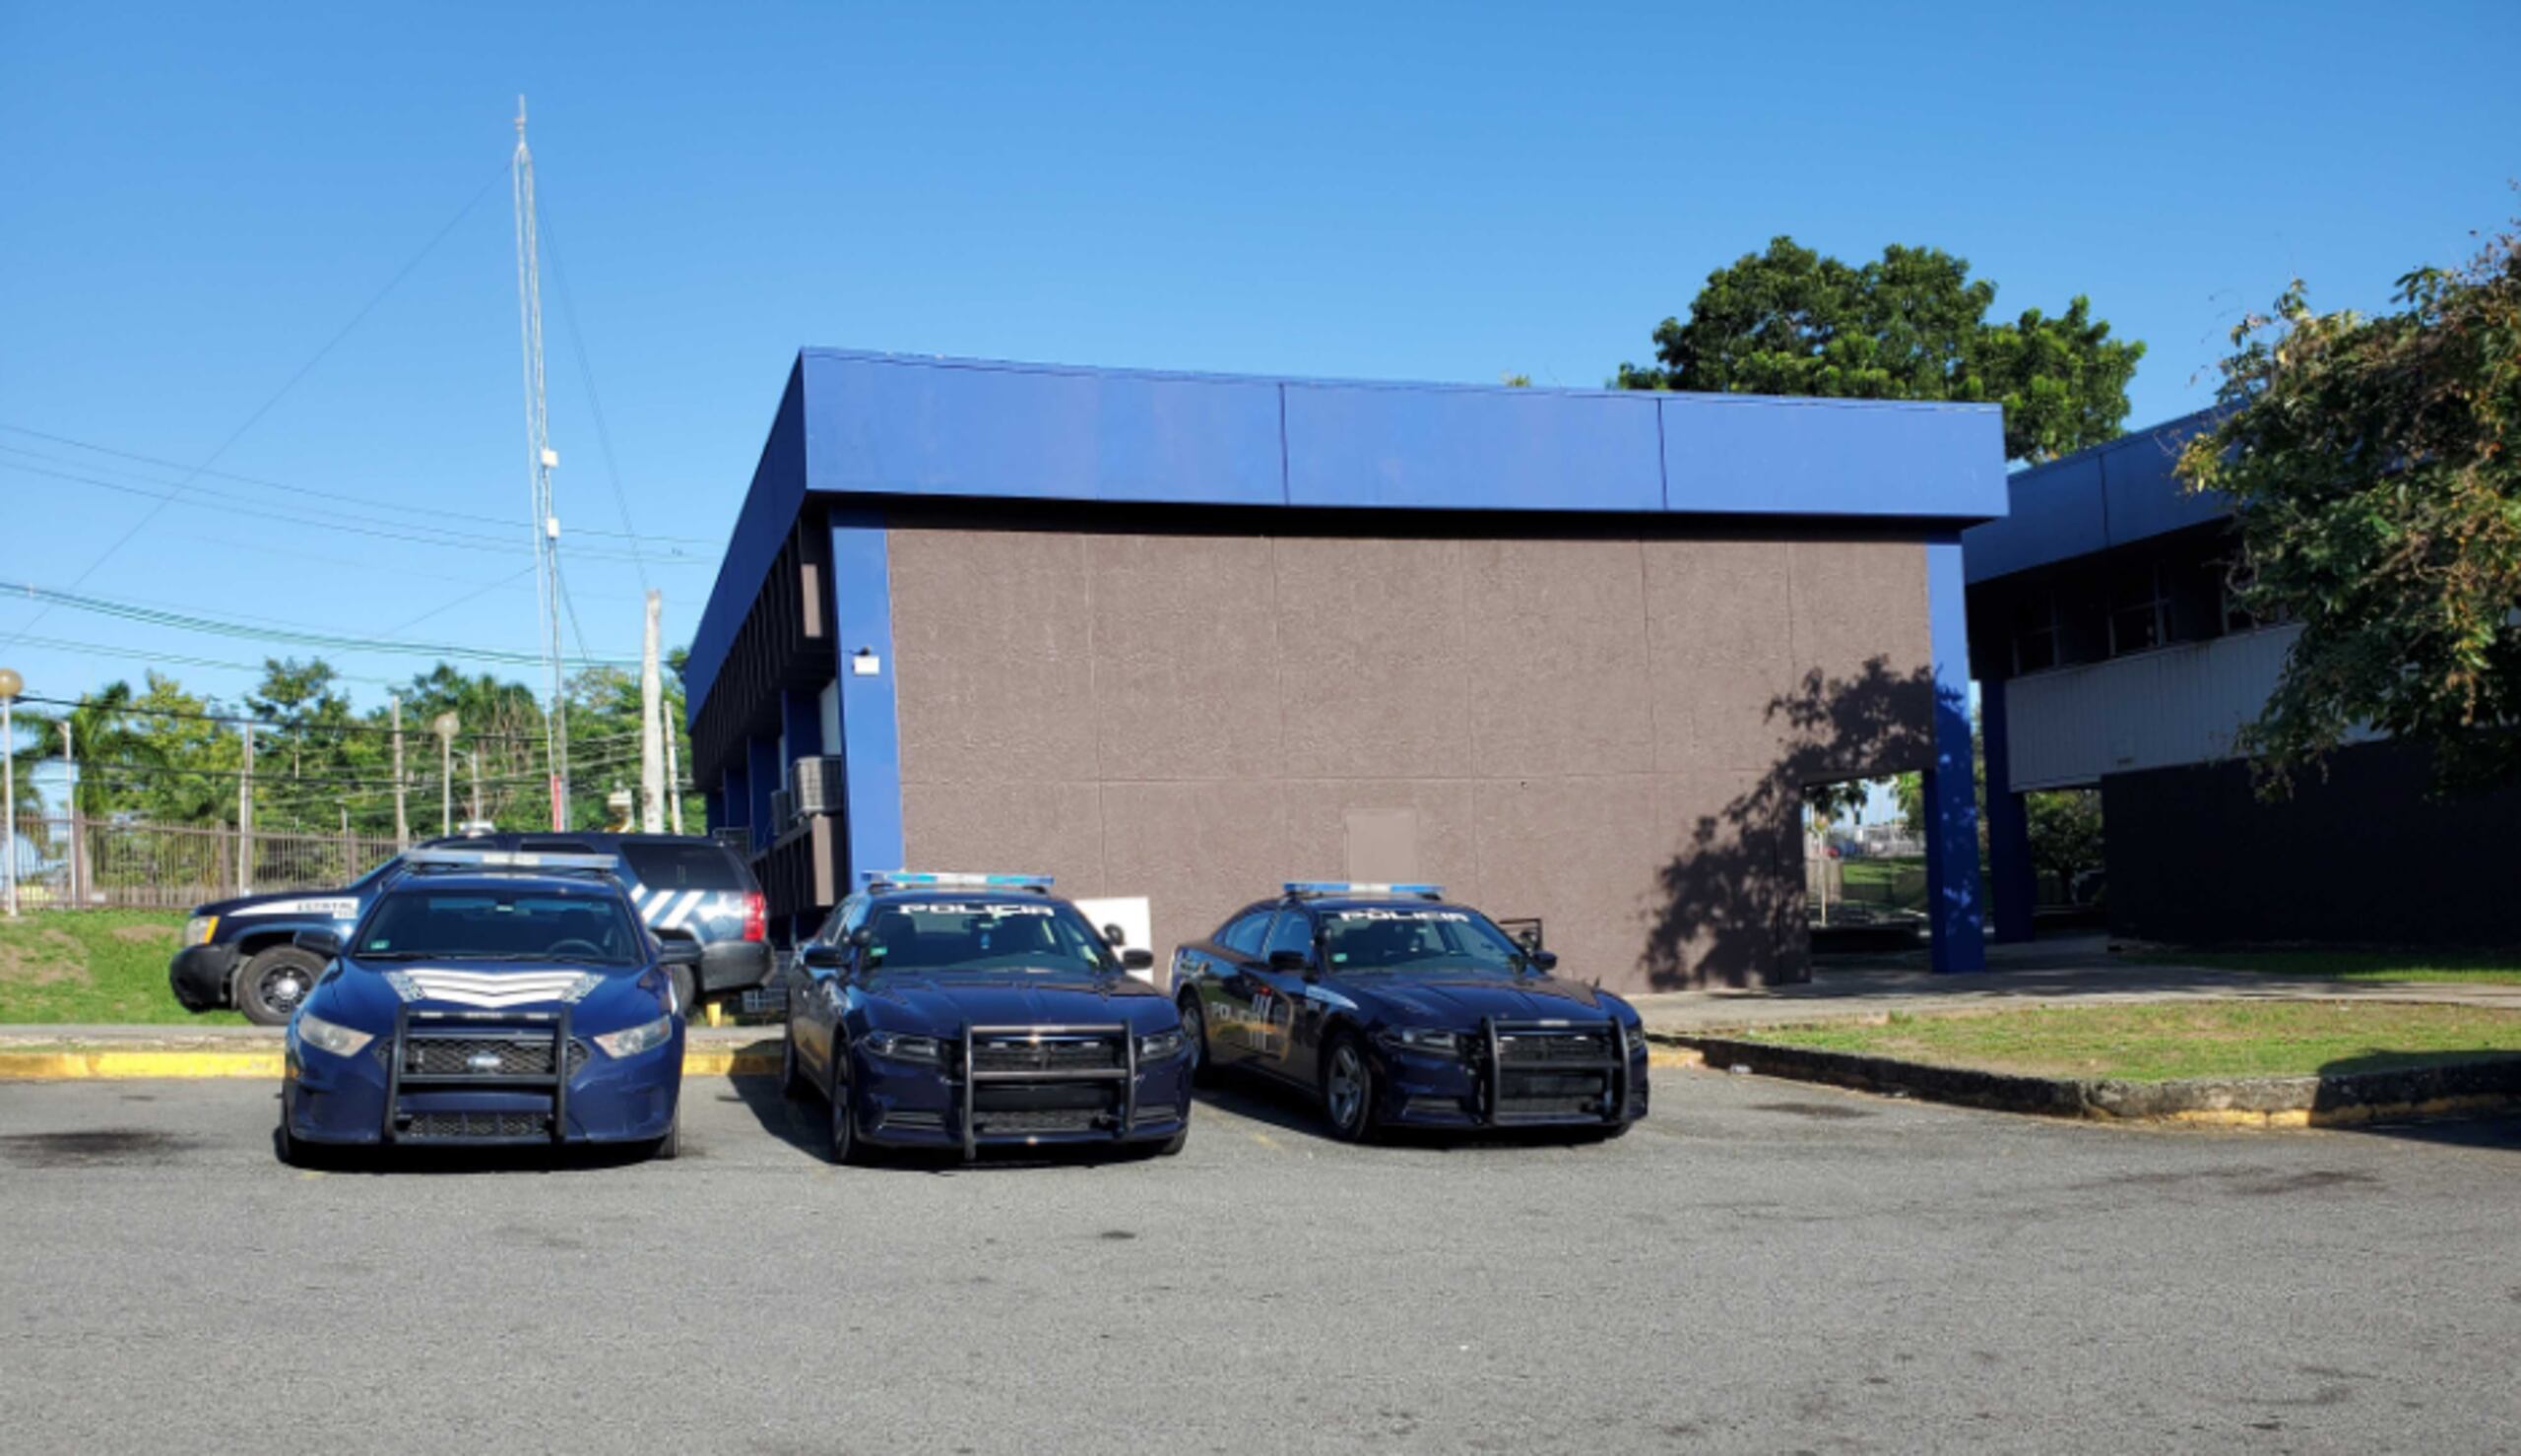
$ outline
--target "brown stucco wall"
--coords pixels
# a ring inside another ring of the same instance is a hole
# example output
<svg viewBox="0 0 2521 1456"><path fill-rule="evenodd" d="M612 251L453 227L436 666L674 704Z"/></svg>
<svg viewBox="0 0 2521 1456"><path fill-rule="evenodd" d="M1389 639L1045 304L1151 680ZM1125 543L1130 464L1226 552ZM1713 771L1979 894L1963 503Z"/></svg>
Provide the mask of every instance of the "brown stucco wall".
<svg viewBox="0 0 2521 1456"><path fill-rule="evenodd" d="M907 860L917 867L1045 870L1071 896L1148 895L1160 957L1285 879L1414 874L1501 917L1540 916L1566 972L1623 988L1800 979L1806 972L1797 790L1804 783L1917 766L1929 718L1924 554L1913 538L1811 535L1787 540L1648 525L1654 538L1362 536L1115 529L1107 518L1085 531L1033 520L1018 526L894 524L889 545ZM1348 864L1350 836L1381 846L1387 830L1351 830L1352 809L1415 812L1415 864Z"/></svg>

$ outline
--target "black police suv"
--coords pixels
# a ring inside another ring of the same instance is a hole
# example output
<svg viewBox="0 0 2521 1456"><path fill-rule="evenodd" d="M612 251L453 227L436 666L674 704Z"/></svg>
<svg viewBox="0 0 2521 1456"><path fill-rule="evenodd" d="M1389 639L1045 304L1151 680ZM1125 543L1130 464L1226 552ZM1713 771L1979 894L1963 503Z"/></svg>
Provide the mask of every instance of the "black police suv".
<svg viewBox="0 0 2521 1456"><path fill-rule="evenodd" d="M1555 954L1519 943L1475 909L1445 901L1440 886L1290 882L1279 899L1251 904L1211 935L1177 950L1172 980L1184 1029L1198 1069L1240 1069L1279 1080L1317 1096L1337 1138L1359 1142L1391 1127L1477 1129L1553 1125L1617 1137L1648 1111L1648 1046L1638 1011L1613 993L1558 979Z"/></svg>
<svg viewBox="0 0 2521 1456"><path fill-rule="evenodd" d="M792 1098L819 1097L828 1105L828 1153L835 1162L855 1161L871 1146L957 1150L967 1159L990 1147L1114 1146L1154 1154L1176 1154L1188 1138L1192 1072L1182 1026L1164 993L1125 973L1152 965L1148 951L1119 949L1117 930L1096 931L1072 905L1052 895L1046 876L896 872L871 875L800 951L790 984L784 1083Z"/></svg>
<svg viewBox="0 0 2521 1456"><path fill-rule="evenodd" d="M323 969L325 960L294 943L302 930L346 934L379 888L402 864L398 855L382 862L346 887L327 891L294 890L231 898L195 906L169 968L169 984L177 1002L195 1014L233 1007L256 1025L277 1026L287 1023Z"/></svg>

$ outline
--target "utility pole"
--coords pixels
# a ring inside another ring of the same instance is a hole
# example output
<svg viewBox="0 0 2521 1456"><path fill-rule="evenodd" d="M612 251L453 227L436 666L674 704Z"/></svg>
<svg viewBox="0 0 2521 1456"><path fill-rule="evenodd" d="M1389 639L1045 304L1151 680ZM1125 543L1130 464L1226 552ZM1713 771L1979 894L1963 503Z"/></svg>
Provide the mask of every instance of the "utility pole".
<svg viewBox="0 0 2521 1456"><path fill-rule="evenodd" d="M242 725L243 742L243 771L239 781L238 822L239 828L237 874L240 896L252 894L253 832L252 827L254 755L255 751L254 725L249 723Z"/></svg>
<svg viewBox="0 0 2521 1456"><path fill-rule="evenodd" d="M19 917L17 831L14 797L14 728L12 712L15 698L23 691L24 681L17 671L0 666L0 877L5 877L5 915L13 920Z"/></svg>
<svg viewBox="0 0 2521 1456"><path fill-rule="evenodd" d="M441 741L441 837L450 836L453 830L452 811L452 766L451 749L452 739L460 728L460 720L452 711L437 715L431 726Z"/></svg>
<svg viewBox="0 0 2521 1456"><path fill-rule="evenodd" d="M642 831L653 835L665 829L664 801L665 791L662 735L663 712L659 655L662 597L658 590L646 592L641 679L642 724L641 744L641 789L638 807L638 821Z"/></svg>
<svg viewBox="0 0 2521 1456"><path fill-rule="evenodd" d="M410 849L410 836L407 809L403 728L399 695L391 695L389 699L391 709L396 849L398 853Z"/></svg>
<svg viewBox="0 0 2521 1456"><path fill-rule="evenodd" d="M526 99L520 95L515 124L518 139L512 161L526 418L532 490L532 522L539 593L545 618L545 649L549 702L547 710L547 753L553 831L565 830L569 819L568 749L560 627L560 583L557 557L559 525L553 506L550 475L558 457L549 445L539 286L539 257L533 161L526 140Z"/></svg>
<svg viewBox="0 0 2521 1456"><path fill-rule="evenodd" d="M78 777L73 723L67 715L59 723L63 743L63 752L70 789L68 823L70 843L69 860L70 898L73 905L84 907L83 868L85 829L80 820L78 798Z"/></svg>
<svg viewBox="0 0 2521 1456"><path fill-rule="evenodd" d="M664 742L668 804L671 833L679 836L684 833L676 725L668 721L662 725L662 734ZM660 717L665 711L661 704Z"/></svg>

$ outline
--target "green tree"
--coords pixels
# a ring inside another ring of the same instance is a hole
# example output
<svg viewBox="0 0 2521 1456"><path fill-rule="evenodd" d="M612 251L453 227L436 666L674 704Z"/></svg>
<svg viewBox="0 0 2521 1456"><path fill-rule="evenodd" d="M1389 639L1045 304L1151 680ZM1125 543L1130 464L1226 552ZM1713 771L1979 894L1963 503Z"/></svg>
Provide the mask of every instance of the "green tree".
<svg viewBox="0 0 2521 1456"><path fill-rule="evenodd" d="M2035 791L2025 795L2031 857L2035 874L2054 876L2061 901L2072 901L2074 877L2102 863L2102 827L2100 792L2089 790Z"/></svg>
<svg viewBox="0 0 2521 1456"><path fill-rule="evenodd" d="M1749 254L1709 276L1685 321L1668 317L1653 332L1658 364L1643 367L1623 362L1613 383L1624 388L1876 399L2000 403L2004 410L2005 447L2009 459L2037 462L2113 438L2129 410L2126 389L2144 349L2143 343L2114 341L2081 294L2055 317L2031 308L2011 321L1989 322L1997 285L1970 278L1968 261L1934 248L1887 247L1880 259L1854 267L1778 236L1764 253Z"/></svg>
<svg viewBox="0 0 2521 1456"><path fill-rule="evenodd" d="M2242 547L2241 602L2261 618L2290 617L2301 625L2272 696L2235 744L2257 762L2264 791L2286 793L2295 778L2364 727L2429 749L2443 786L2485 787L2521 782L2521 239L2505 232L2457 269L2422 268L2400 279L2390 313L2313 312L2298 280L2269 313L2236 326L2219 394L2234 411L2185 446L2177 470L2191 489L2222 492L2233 506Z"/></svg>

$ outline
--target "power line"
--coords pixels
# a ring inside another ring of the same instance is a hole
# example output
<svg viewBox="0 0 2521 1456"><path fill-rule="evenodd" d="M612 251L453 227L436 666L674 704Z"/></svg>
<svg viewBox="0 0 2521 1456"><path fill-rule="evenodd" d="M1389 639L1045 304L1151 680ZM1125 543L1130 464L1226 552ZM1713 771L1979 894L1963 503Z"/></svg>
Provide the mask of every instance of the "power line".
<svg viewBox="0 0 2521 1456"><path fill-rule="evenodd" d="M362 637L308 630L254 626L80 595L74 592L42 588L27 583L0 583L0 591L41 601L47 609L59 605L155 625L254 641L281 643L341 651L405 654L520 665L540 665L542 656L513 651ZM634 666L637 659L582 657L579 666Z"/></svg>
<svg viewBox="0 0 2521 1456"><path fill-rule="evenodd" d="M113 715L125 714L251 728L279 732L332 731L389 736L397 730L387 725L360 722L324 724L269 720L237 715L171 709L134 703L112 704L86 699L69 700L33 694L21 694L15 701ZM542 742L542 734L461 730L459 736L476 741ZM596 745L632 742L641 735L637 729L590 736L577 740Z"/></svg>
<svg viewBox="0 0 2521 1456"><path fill-rule="evenodd" d="M152 507L71 580L70 589L77 589L124 547L203 472L214 465L329 355L401 283L424 261L488 193L495 179L486 183L335 333L176 486L174 492ZM32 620L11 635L6 645L13 645L45 618L52 606L48 601Z"/></svg>

